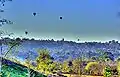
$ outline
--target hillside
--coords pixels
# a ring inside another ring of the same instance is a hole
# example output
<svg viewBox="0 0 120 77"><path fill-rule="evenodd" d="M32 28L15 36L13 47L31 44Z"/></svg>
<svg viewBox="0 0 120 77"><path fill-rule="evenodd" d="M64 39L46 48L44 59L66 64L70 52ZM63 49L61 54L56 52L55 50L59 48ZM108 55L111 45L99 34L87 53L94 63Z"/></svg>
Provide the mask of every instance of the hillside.
<svg viewBox="0 0 120 77"><path fill-rule="evenodd" d="M2 69L1 67L2 71L1 69L2 76L0 77L28 77L29 72L28 74L28 68L26 66L19 64L13 62L9 60L3 58L2 61ZM42 74L38 72L33 70L34 69L30 69L30 77L39 77L43 76L44 77L48 77L44 75L42 75Z"/></svg>
<svg viewBox="0 0 120 77"><path fill-rule="evenodd" d="M31 59L33 60L38 56L37 51L37 49L48 49L50 51L50 55L55 59L53 60L62 61L63 61L69 58L70 57L74 58L81 57L83 55L87 58L89 58L93 56L99 56L99 55L96 51L98 50L106 52L110 52L114 55L114 59L118 58L118 57L120 54L120 43L117 43L119 42L114 40L104 43L96 42L92 42L78 43L71 41L57 40L59 41L49 40L38 40L30 39L32 40L28 39L22 39L23 42L22 43L18 49L19 53L17 56L18 57L23 59L24 60L28 54L27 54L28 52L32 53ZM8 46L4 45L2 46L4 51L7 51L7 47ZM11 39L7 39L8 42ZM10 52L14 52L14 48L13 51ZM14 54L12 53L12 55L16 55ZM4 52L3 53L4 55Z"/></svg>

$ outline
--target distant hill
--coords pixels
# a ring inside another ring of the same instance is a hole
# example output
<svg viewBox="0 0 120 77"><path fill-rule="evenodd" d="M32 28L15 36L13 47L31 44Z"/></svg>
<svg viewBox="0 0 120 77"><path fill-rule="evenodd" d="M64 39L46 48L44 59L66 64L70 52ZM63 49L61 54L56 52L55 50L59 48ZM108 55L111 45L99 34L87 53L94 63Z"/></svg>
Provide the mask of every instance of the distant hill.
<svg viewBox="0 0 120 77"><path fill-rule="evenodd" d="M2 61L2 68L1 66L2 71L0 72L2 72L2 76L0 77L9 77L7 76L12 77L28 77L28 68L26 66L19 64L13 62L9 60L3 58ZM34 69L30 69L30 73L31 73L30 77L48 77L44 75L42 75L42 74L38 72L33 70Z"/></svg>
<svg viewBox="0 0 120 77"><path fill-rule="evenodd" d="M64 41L64 39L62 40L54 41L53 39L49 40L41 40L27 39L23 38L25 39L16 38L15 40L21 40L22 42L22 43L19 49L19 54L17 56L23 59L25 59L25 56L26 58L28 52L31 52L32 54L31 59L33 59L33 60L38 56L37 52L36 52L38 48L42 49L45 48L43 49L48 49L50 51L50 55L55 59L53 60L62 61L63 61L69 58L70 57L74 58L81 57L83 55L87 58L89 58L93 56L99 56L99 54L95 51L99 50L107 52L111 52L114 56L114 58L117 58L120 54L120 43L118 43L118 41L113 40L105 43L97 42L92 42L78 43L71 41ZM6 38L4 39L8 41L12 39ZM4 45L3 49L6 50L7 50ZM14 53L14 50L13 51Z"/></svg>

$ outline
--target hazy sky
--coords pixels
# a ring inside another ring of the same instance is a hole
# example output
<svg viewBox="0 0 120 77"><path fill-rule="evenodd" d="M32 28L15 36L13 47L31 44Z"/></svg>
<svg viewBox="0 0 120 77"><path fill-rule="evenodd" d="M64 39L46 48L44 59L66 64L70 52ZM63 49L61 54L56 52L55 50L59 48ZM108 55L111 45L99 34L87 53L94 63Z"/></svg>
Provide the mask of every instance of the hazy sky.
<svg viewBox="0 0 120 77"><path fill-rule="evenodd" d="M28 37L43 38L41 39L47 38L51 39L52 38L59 39L64 38L67 40L75 40L75 42L78 38L82 40L80 41L91 40L100 40L119 39L120 33L120 17L117 16L117 15L120 10L120 0L13 0L13 2L7 2L4 7L5 11L4 13L1 13L2 16L9 19L13 21L15 23L12 25L5 25L2 29L6 30L6 31L15 33L15 36L25 36L24 32L27 31L29 32ZM59 20L59 16L63 16L63 20ZM33 16L32 13L35 12L38 14L35 16Z"/></svg>

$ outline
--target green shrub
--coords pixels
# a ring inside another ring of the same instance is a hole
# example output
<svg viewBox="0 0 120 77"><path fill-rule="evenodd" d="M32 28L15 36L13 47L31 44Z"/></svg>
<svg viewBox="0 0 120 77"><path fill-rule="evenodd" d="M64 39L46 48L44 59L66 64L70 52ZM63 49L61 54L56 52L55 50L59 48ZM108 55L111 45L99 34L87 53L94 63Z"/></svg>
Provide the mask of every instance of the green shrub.
<svg viewBox="0 0 120 77"><path fill-rule="evenodd" d="M105 67L104 73L104 77L112 77L112 74L111 69L108 65L107 67Z"/></svg>

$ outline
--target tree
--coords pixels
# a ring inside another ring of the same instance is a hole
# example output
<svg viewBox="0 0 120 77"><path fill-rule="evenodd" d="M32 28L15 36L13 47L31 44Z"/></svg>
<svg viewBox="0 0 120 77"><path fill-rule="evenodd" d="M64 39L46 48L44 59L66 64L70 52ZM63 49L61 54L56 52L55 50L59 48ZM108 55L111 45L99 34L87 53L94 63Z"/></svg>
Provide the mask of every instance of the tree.
<svg viewBox="0 0 120 77"><path fill-rule="evenodd" d="M97 75L103 73L101 71L102 69L100 68L102 68L98 62L89 62L85 68L86 72L87 72L92 75Z"/></svg>
<svg viewBox="0 0 120 77"><path fill-rule="evenodd" d="M19 53L15 50L15 52L12 52L13 49L16 49L20 46L21 42L22 42L20 38L15 39L17 40L13 39L15 40L11 39L9 42L8 40L3 38L3 36L7 36L5 35L10 36L14 33L7 33L4 31L0 30L1 44L0 43L1 47L1 54L2 52L2 45L4 44L8 46L8 50L3 56L4 58L9 55L7 54L11 54L10 55L14 53L16 54ZM1 16L0 21L0 26L2 26L6 24L13 24L13 22L5 18L2 18ZM1 7L2 7L6 4L3 4L7 1L13 1L11 0L0 0L0 7L1 5L0 10L0 12L4 12L4 9L1 9ZM1 57L1 59L2 59L2 58Z"/></svg>
<svg viewBox="0 0 120 77"><path fill-rule="evenodd" d="M70 70L69 69L70 77L71 77L71 73L74 71L72 69L73 65L72 61L68 61L68 66Z"/></svg>
<svg viewBox="0 0 120 77"><path fill-rule="evenodd" d="M3 26L5 24L13 24L13 22L11 22L11 21L4 18L0 18L0 26ZM1 7L5 5L3 4L7 1L13 1L11 0L0 0L0 7L1 5L0 10L0 12L4 12L4 8L3 10ZM2 40L2 38L3 33L4 35L4 31L0 30L0 36ZM2 41L1 42L0 46L1 44L1 54L0 54L2 57ZM1 62L2 58L1 56L0 59ZM2 75L1 73L0 77ZM0 65L1 67L1 63Z"/></svg>
<svg viewBox="0 0 120 77"><path fill-rule="evenodd" d="M65 72L69 72L70 70L69 66L68 65L68 61L64 61L62 65L62 71Z"/></svg>
<svg viewBox="0 0 120 77"><path fill-rule="evenodd" d="M36 39L32 38L31 40L34 41Z"/></svg>
<svg viewBox="0 0 120 77"><path fill-rule="evenodd" d="M49 64L48 68L49 66L49 72L53 73L59 70L60 67L59 66L57 63L58 62L54 62L51 64Z"/></svg>
<svg viewBox="0 0 120 77"><path fill-rule="evenodd" d="M112 73L110 72L112 71L108 72L106 70L107 69L111 67L105 62L109 61L114 61L114 56L111 52L107 52L99 50L96 52L100 53L99 60L100 61L104 62L103 64L104 68L102 68L106 71L104 71L104 76L106 77L110 77ZM110 70L111 70L111 69L110 68Z"/></svg>
<svg viewBox="0 0 120 77"><path fill-rule="evenodd" d="M49 51L46 49L39 49L38 52L39 55L38 60L39 62L39 59L43 61L47 59L50 59L51 57Z"/></svg>
<svg viewBox="0 0 120 77"><path fill-rule="evenodd" d="M4 18L0 18L0 26L3 26L5 24L13 24L13 22L9 20ZM7 1L13 1L11 0L0 0L0 5L1 7L5 5L4 3ZM0 12L4 12L4 9L0 8Z"/></svg>
<svg viewBox="0 0 120 77"><path fill-rule="evenodd" d="M92 61L97 61L97 57L95 56L93 56L91 57Z"/></svg>
<svg viewBox="0 0 120 77"><path fill-rule="evenodd" d="M120 57L118 57L117 60L117 62L120 62Z"/></svg>
<svg viewBox="0 0 120 77"><path fill-rule="evenodd" d="M21 41L21 39L20 38L16 38L16 41Z"/></svg>
<svg viewBox="0 0 120 77"><path fill-rule="evenodd" d="M12 40L8 42L9 41L4 40L6 41L6 45L8 46L8 50L4 55L3 57L6 57L8 54L13 54L13 52L10 51L14 48L18 49L16 48L19 47L21 43L21 41ZM18 53L19 52L14 52L14 53ZM10 52L11 52L12 53L10 53Z"/></svg>
<svg viewBox="0 0 120 77"><path fill-rule="evenodd" d="M112 77L112 74L111 69L108 65L105 69L104 73L104 77Z"/></svg>
<svg viewBox="0 0 120 77"><path fill-rule="evenodd" d="M78 59L73 60L73 72L79 74L79 76L81 72L80 67L81 63L82 63L81 59L77 58Z"/></svg>
<svg viewBox="0 0 120 77"><path fill-rule="evenodd" d="M46 49L39 49L38 52L39 56L36 58L37 66L37 70L45 72L50 72L51 68L50 70L51 64L53 64L53 62L50 55L49 51Z"/></svg>
<svg viewBox="0 0 120 77"><path fill-rule="evenodd" d="M117 68L118 74L120 77L120 61L117 62Z"/></svg>
<svg viewBox="0 0 120 77"><path fill-rule="evenodd" d="M110 52L105 52L104 55L106 56L103 56L107 59L114 61L114 55Z"/></svg>
<svg viewBox="0 0 120 77"><path fill-rule="evenodd" d="M2 26L6 24L13 24L13 22L4 18L0 18L0 26ZM3 10L2 8L5 4L5 2L9 1L13 1L11 0L0 0L0 7L1 5L0 12L4 12L4 8ZM0 36L3 40L3 36L7 35L10 36L12 36L10 35L14 33L7 33L4 31L0 30ZM4 57L6 57L6 56L14 46L18 45L18 42L17 44L15 40L15 43L11 45L10 46L11 46L9 50L5 53ZM4 40L5 42L7 41L5 40ZM12 42L14 42L13 40ZM11 44L11 42L9 43ZM2 50L2 46L1 49ZM2 41L2 43L3 43L3 42ZM1 45L2 45L2 44L1 43ZM1 51L1 52L2 52L3 51Z"/></svg>
<svg viewBox="0 0 120 77"><path fill-rule="evenodd" d="M100 50L95 51L101 55L98 57L98 60L102 62L107 62L105 61L110 60L114 61L114 56L111 52L107 52Z"/></svg>

